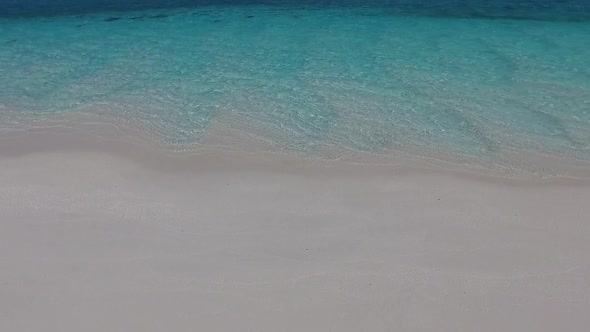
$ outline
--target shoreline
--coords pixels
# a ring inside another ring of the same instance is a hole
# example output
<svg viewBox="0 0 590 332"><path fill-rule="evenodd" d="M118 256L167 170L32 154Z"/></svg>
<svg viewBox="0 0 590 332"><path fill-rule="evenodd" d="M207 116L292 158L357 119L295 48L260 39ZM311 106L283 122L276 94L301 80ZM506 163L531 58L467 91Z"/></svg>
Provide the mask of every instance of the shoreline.
<svg viewBox="0 0 590 332"><path fill-rule="evenodd" d="M157 136L148 135L149 131L134 124L115 123L115 119L86 114L79 114L73 117L57 118L36 122L35 126L0 130L0 158L12 157L29 154L73 151L103 153L134 161L146 167L163 170L192 172L194 168L209 165L211 169L226 168L236 171L252 168L291 171L298 169L322 169L358 171L366 170L418 175L443 174L489 181L521 183L577 183L590 184L590 161L571 158L516 152L510 157L506 153L503 158L486 165L481 160L477 162L462 156L437 156L412 153L408 151L383 151L375 153L346 151L324 151L319 154L308 154L295 151L279 150L270 143L263 141L225 123L220 123L202 138L203 142L183 149L162 143ZM505 158L515 158L509 161Z"/></svg>

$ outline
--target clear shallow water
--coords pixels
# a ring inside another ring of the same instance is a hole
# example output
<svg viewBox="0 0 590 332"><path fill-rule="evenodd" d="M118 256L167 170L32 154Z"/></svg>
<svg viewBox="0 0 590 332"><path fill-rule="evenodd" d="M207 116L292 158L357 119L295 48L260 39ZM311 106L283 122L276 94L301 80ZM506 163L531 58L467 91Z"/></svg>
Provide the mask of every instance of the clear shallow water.
<svg viewBox="0 0 590 332"><path fill-rule="evenodd" d="M0 119L0 127L8 127L55 114L95 110L142 124L168 143L185 147L197 143L219 122L230 123L273 144L277 149L316 154L328 149L377 152L396 150L498 159L506 151L542 153L590 160L590 23L584 10L530 10L534 15L514 17L523 9L493 9L485 17L452 7L454 15L442 15L441 7L431 11L418 6L411 10L379 6L293 6L232 4L130 11L131 7L115 12L96 12L66 16L26 17L14 9L10 18L0 19Z"/></svg>

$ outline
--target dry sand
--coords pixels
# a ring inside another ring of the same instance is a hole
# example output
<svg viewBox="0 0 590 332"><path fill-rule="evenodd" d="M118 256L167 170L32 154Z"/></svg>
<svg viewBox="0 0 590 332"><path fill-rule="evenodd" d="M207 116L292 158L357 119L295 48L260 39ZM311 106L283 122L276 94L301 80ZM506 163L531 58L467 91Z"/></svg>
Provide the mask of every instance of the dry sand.
<svg viewBox="0 0 590 332"><path fill-rule="evenodd" d="M590 183L573 179L533 180L502 179L447 171L424 171L393 166L354 166L250 154L201 153L195 156L173 156L137 143L99 140L87 135L25 134L0 138L0 331L459 331L587 331L590 324Z"/></svg>

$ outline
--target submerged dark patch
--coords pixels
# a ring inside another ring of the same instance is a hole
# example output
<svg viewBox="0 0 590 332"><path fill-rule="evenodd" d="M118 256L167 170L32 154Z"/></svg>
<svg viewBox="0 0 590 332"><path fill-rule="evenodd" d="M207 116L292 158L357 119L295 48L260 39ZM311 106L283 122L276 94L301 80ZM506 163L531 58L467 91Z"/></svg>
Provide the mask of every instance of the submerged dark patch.
<svg viewBox="0 0 590 332"><path fill-rule="evenodd" d="M149 17L149 18L154 19L166 18L170 15L164 14L156 14L158 15L150 16Z"/></svg>
<svg viewBox="0 0 590 332"><path fill-rule="evenodd" d="M120 17L108 17L110 18L105 18L104 21L107 22L117 21L121 19Z"/></svg>

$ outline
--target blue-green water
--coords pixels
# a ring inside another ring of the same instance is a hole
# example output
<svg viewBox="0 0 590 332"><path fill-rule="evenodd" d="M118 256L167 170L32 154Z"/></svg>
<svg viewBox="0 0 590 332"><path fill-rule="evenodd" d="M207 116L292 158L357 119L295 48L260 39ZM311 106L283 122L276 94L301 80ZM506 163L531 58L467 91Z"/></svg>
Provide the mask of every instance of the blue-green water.
<svg viewBox="0 0 590 332"><path fill-rule="evenodd" d="M216 123L231 123L281 149L314 154L329 148L374 152L401 150L488 158L508 151L540 153L590 160L590 18L586 10L562 10L551 20L551 11L539 11L528 17L522 9L505 9L492 15L445 15L442 11L394 10L381 6L210 5L206 6L136 10L124 7L112 12L74 13L70 15L24 15L13 8L10 17L0 18L0 127L6 128L56 114L97 109L119 119L135 121L171 145L188 146L199 143Z"/></svg>

